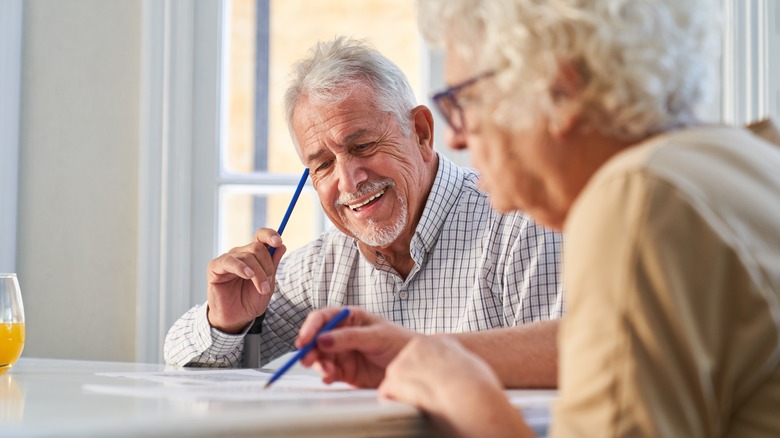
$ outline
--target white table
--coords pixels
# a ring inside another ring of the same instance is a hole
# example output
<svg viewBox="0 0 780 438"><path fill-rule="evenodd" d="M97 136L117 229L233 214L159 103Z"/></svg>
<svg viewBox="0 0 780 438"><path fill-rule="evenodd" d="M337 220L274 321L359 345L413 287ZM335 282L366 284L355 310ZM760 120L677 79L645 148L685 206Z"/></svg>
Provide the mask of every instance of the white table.
<svg viewBox="0 0 780 438"><path fill-rule="evenodd" d="M59 437L118 437L207 436L252 437L327 436L349 437L358 436L388 437L403 436L430 436L433 432L425 418L415 408L397 403L381 403L375 400L343 398L288 401L247 401L181 400L104 394L83 390L84 384L116 385L116 378L95 375L96 372L152 372L165 370L164 365L23 358L5 375L0 377L0 437L54 436ZM547 427L546 420L534 426L543 434ZM129 381L122 384L133 385L138 383Z"/></svg>

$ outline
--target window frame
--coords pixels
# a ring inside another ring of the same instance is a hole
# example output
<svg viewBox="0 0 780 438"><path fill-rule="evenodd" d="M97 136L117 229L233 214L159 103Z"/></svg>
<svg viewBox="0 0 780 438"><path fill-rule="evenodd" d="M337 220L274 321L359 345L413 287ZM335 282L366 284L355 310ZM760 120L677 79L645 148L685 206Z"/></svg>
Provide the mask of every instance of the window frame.
<svg viewBox="0 0 780 438"><path fill-rule="evenodd" d="M23 0L7 0L0 3L0 57L4 65L0 70L0 146L0 206L0 236L5 236L0 245L0 272L16 272L17 219L19 184L18 169L19 165L20 117L22 50Z"/></svg>
<svg viewBox="0 0 780 438"><path fill-rule="evenodd" d="M772 59L769 53L780 53L780 4L772 0L723 0L723 46L721 68L721 111L722 121L730 124L741 125L772 115L776 118L780 118L780 59Z"/></svg>
<svg viewBox="0 0 780 438"><path fill-rule="evenodd" d="M136 320L136 360L142 362L161 362L164 338L171 325L192 305L205 299L205 269L213 254L215 243L217 150L220 126L218 122L220 71L219 59L222 23L222 0L202 0L191 2L144 0L142 4L139 176Z"/></svg>

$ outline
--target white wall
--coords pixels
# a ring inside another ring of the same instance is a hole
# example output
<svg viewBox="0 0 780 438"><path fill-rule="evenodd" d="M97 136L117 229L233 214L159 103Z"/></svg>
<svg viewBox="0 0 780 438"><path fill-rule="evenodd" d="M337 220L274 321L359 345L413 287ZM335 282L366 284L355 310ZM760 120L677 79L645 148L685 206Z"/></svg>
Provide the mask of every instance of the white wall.
<svg viewBox="0 0 780 438"><path fill-rule="evenodd" d="M134 361L137 228L140 50L141 32L140 1L70 0L30 0L24 2L22 71L17 268L26 312L27 338L23 356Z"/></svg>

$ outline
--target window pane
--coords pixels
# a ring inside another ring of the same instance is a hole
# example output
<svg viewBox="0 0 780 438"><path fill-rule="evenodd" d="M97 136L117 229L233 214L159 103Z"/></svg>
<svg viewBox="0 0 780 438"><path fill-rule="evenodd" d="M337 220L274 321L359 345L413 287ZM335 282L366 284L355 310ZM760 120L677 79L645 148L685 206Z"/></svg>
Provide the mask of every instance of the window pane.
<svg viewBox="0 0 780 438"><path fill-rule="evenodd" d="M426 102L419 92L422 49L416 22L414 0L339 0L317 1L233 0L229 9L230 24L228 49L227 94L229 100L222 169L227 172L264 172L294 174L300 173L301 164L288 133L283 110L283 95L287 85L287 75L291 65L306 55L307 50L319 40L328 40L339 34L367 40L397 64L405 72L417 94L419 102ZM256 121L265 125L258 127Z"/></svg>
<svg viewBox="0 0 780 438"><path fill-rule="evenodd" d="M295 187L253 186L240 185L226 185L221 187L219 195L219 253L223 253L234 247L245 245L253 240L254 233L258 227L278 228L295 191ZM326 220L315 191L307 186L301 194L288 222L282 237L289 251L302 247L320 233Z"/></svg>
<svg viewBox="0 0 780 438"><path fill-rule="evenodd" d="M223 128L223 139L221 155L221 166L225 172L240 173L255 171L254 153L255 73L256 59L255 61L257 0L234 0L226 2L226 8L229 18L227 30L224 62L228 64L224 67L225 95L227 102L225 124Z"/></svg>

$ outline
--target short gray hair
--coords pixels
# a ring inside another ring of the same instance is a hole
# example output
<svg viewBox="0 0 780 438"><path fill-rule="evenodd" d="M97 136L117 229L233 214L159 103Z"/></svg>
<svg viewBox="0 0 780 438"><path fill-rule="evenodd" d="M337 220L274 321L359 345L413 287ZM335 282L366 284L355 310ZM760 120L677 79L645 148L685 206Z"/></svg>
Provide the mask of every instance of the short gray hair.
<svg viewBox="0 0 780 438"><path fill-rule="evenodd" d="M356 87L366 87L373 91L375 105L379 111L390 113L395 117L406 136L410 135L411 110L416 106L416 98L408 80L398 66L365 42L341 36L329 41L319 43L310 49L307 57L295 63L291 68L289 85L284 100L287 125L299 154L300 147L293 131L293 118L296 107L303 98L316 105L335 105L345 100Z"/></svg>
<svg viewBox="0 0 780 438"><path fill-rule="evenodd" d="M493 121L508 128L527 126L533 114L551 114L553 104L549 91L557 75L560 61L570 61L584 78L584 88L576 104L587 121L606 135L632 140L672 128L693 124L696 113L711 92L719 49L719 3L712 0L418 0L420 27L428 40L436 44L446 44L473 63L475 73L496 69L495 88L483 98L495 104Z"/></svg>

